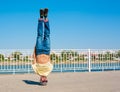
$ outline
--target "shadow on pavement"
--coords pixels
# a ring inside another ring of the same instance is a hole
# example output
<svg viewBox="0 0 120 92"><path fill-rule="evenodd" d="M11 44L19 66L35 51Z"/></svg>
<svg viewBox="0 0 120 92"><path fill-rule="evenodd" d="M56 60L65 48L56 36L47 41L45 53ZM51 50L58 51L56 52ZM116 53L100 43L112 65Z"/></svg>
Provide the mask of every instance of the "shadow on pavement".
<svg viewBox="0 0 120 92"><path fill-rule="evenodd" d="M27 83L25 84L34 85L41 85L40 82L33 81L29 80L23 80L23 82Z"/></svg>

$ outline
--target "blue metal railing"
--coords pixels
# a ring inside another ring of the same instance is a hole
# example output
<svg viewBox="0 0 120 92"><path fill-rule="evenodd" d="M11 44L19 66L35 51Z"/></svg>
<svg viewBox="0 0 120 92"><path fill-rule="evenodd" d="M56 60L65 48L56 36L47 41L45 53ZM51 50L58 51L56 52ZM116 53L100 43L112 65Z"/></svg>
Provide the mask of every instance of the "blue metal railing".
<svg viewBox="0 0 120 92"><path fill-rule="evenodd" d="M103 49L96 50L98 49L64 49L60 50L58 49L56 50L51 50L51 62L53 63L54 67L53 72L83 72L87 71L88 72L95 71L99 71L116 70L120 70L120 51L119 49L115 50L107 49L101 50ZM31 49L9 49L0 50L0 74L4 74L13 73L13 74L20 73L33 73L33 70L31 66L33 60L32 56L33 50Z"/></svg>

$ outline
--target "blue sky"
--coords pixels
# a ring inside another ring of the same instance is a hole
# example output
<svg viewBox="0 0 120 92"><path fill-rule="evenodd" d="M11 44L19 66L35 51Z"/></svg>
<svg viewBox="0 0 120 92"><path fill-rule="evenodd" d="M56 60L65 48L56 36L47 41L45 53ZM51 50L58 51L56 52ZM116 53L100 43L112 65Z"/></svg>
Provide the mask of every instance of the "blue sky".
<svg viewBox="0 0 120 92"><path fill-rule="evenodd" d="M45 8L45 7L49 8L49 17L51 33L51 48L54 49L89 49L87 48L94 49L119 49L120 47L120 16L120 1L118 0L0 0L0 49L33 49L36 41L37 29L37 23L39 16L39 9L41 8Z"/></svg>

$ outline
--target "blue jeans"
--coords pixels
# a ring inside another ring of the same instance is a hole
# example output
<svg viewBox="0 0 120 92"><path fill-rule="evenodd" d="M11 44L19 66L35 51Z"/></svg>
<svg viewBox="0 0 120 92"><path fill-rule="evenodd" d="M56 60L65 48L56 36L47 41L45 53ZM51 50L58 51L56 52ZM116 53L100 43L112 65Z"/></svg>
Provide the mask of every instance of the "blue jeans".
<svg viewBox="0 0 120 92"><path fill-rule="evenodd" d="M45 22L43 21L45 20L38 20L38 24L37 33L37 37L35 49L36 49L36 55L44 54L49 55L50 53L50 32L49 21Z"/></svg>

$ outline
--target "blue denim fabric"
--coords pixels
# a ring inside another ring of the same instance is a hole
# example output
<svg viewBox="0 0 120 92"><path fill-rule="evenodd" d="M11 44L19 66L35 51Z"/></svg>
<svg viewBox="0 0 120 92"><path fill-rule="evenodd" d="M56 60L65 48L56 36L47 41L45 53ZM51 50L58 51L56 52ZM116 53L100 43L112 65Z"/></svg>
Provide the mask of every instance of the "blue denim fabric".
<svg viewBox="0 0 120 92"><path fill-rule="evenodd" d="M35 45L36 51L36 55L44 54L49 55L50 53L50 32L49 21L45 22L42 20L38 20L38 25L37 34L36 47Z"/></svg>

